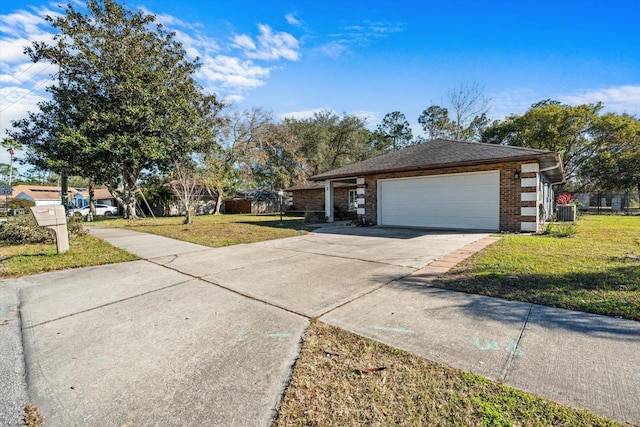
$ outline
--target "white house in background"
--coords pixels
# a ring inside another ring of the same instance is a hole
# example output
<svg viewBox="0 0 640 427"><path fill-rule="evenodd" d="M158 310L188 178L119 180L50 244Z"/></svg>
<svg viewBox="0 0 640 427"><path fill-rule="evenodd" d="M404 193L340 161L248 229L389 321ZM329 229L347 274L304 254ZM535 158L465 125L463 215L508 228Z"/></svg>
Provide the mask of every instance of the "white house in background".
<svg viewBox="0 0 640 427"><path fill-rule="evenodd" d="M42 205L57 204L61 204L61 188L56 186L48 186L20 184L13 186L13 192L11 198L28 200L34 202L36 206ZM70 187L68 190L68 199L69 207L86 207L89 203L89 196L88 189L84 188L76 188ZM116 200L110 193L106 187L99 187L94 190L94 202L111 206L119 206Z"/></svg>
<svg viewBox="0 0 640 427"><path fill-rule="evenodd" d="M34 202L36 206L42 205L59 204L61 203L61 187L34 185L21 184L13 186L13 192L11 198L28 200ZM73 200L77 192L74 188L68 188L68 199Z"/></svg>

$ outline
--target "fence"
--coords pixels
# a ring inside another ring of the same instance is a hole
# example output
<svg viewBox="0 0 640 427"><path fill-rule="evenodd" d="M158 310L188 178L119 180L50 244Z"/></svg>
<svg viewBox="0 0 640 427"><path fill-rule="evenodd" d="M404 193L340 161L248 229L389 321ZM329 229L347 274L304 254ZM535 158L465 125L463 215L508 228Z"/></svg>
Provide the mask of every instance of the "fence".
<svg viewBox="0 0 640 427"><path fill-rule="evenodd" d="M640 202L638 193L628 190L624 191L604 191L588 193L579 193L575 195L577 206L580 211L587 212L594 214L610 214L614 213L625 214L635 214L640 213Z"/></svg>

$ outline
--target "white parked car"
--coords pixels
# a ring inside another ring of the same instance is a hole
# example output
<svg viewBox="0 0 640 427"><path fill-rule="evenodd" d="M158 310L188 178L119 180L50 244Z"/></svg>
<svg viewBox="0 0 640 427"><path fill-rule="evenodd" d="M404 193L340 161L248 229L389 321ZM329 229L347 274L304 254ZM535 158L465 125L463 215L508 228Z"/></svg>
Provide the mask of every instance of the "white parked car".
<svg viewBox="0 0 640 427"><path fill-rule="evenodd" d="M95 204L96 212L96 216L113 216L118 215L118 208L116 207L103 204ZM89 214L90 210L89 206L78 210L75 210L77 213L84 217Z"/></svg>

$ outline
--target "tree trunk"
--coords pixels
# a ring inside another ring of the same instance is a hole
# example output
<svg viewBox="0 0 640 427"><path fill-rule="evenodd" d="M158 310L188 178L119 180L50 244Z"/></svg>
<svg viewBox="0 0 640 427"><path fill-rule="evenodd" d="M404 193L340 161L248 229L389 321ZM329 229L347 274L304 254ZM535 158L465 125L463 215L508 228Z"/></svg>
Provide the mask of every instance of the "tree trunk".
<svg viewBox="0 0 640 427"><path fill-rule="evenodd" d="M215 210L214 215L219 215L223 199L223 192L222 190L218 190L217 193Z"/></svg>
<svg viewBox="0 0 640 427"><path fill-rule="evenodd" d="M187 209L185 213L185 218L183 222L183 224L188 225L192 223L192 219L191 210Z"/></svg>
<svg viewBox="0 0 640 427"><path fill-rule="evenodd" d="M128 173L127 173L125 168L125 173L123 177L123 183L125 187L124 189L125 215L126 218L135 220L139 219L137 215L136 208L135 190L136 188L135 177Z"/></svg>
<svg viewBox="0 0 640 427"><path fill-rule="evenodd" d="M66 212L69 207L68 204L68 177L66 173L66 172L62 174L60 179L61 183L61 203L64 207L65 211Z"/></svg>
<svg viewBox="0 0 640 427"><path fill-rule="evenodd" d="M92 221L95 214L95 201L94 197L95 191L95 184L93 178L89 178L89 186L88 190L89 196L89 207L90 215L88 215L87 219L88 221Z"/></svg>

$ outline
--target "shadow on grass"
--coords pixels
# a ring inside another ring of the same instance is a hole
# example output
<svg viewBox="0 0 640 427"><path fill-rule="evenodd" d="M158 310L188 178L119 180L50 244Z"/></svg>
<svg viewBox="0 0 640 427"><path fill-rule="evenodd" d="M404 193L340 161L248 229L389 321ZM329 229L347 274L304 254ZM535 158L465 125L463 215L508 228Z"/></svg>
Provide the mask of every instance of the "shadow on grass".
<svg viewBox="0 0 640 427"><path fill-rule="evenodd" d="M533 307L528 321L549 328L558 328L598 335L603 334L611 334L623 336L627 339L640 342L640 293L640 272L637 266L629 265L616 268L604 273L574 273L563 275L538 275L520 276L516 279L493 280L489 286L485 277L448 280L446 276L426 286L422 281L408 277L397 282L397 287L402 290L427 295L431 298L440 298L449 300L448 309L454 304L466 314L477 318L520 323L524 321L523 313L528 313L529 307ZM621 317L629 320L616 318Z"/></svg>
<svg viewBox="0 0 640 427"><path fill-rule="evenodd" d="M291 220L285 219L281 222L278 218L273 220L265 221L255 221L247 220L237 221L237 223L261 226L272 228L285 229L291 229L303 231L311 231L316 229L318 227L311 224L304 223L304 220Z"/></svg>
<svg viewBox="0 0 640 427"><path fill-rule="evenodd" d="M47 253L41 252L43 253L25 254L17 254L4 257L0 258L0 262L2 262L10 260L16 258L24 258L45 257L49 257L57 255L57 253Z"/></svg>

